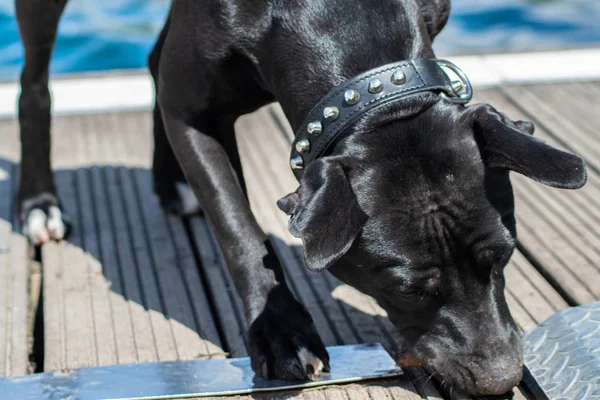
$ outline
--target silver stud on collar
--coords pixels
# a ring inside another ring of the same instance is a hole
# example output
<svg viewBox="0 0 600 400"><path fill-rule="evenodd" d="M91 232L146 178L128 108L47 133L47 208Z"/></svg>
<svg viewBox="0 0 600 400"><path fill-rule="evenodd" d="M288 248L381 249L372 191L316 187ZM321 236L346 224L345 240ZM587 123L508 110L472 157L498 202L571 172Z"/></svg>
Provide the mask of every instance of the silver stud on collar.
<svg viewBox="0 0 600 400"><path fill-rule="evenodd" d="M383 91L383 82L378 78L374 78L369 81L368 91L374 95Z"/></svg>
<svg viewBox="0 0 600 400"><path fill-rule="evenodd" d="M322 125L320 121L312 121L314 122L310 122L307 126L307 129L308 133L312 135L317 136L321 133L323 129Z"/></svg>
<svg viewBox="0 0 600 400"><path fill-rule="evenodd" d="M333 121L337 119L339 115L339 110L336 106L332 106L330 107L326 107L323 112L324 117L329 121Z"/></svg>
<svg viewBox="0 0 600 400"><path fill-rule="evenodd" d="M300 153L305 153L310 151L311 145L309 140L307 139L302 139L297 142L295 146L296 150Z"/></svg>
<svg viewBox="0 0 600 400"><path fill-rule="evenodd" d="M302 169L304 168L304 162L302 157L300 156L295 156L297 157L293 157L290 161L290 166L293 170Z"/></svg>
<svg viewBox="0 0 600 400"><path fill-rule="evenodd" d="M405 83L406 79L406 77L403 71L399 70L394 72L391 78L391 82L395 85L401 85Z"/></svg>
<svg viewBox="0 0 600 400"><path fill-rule="evenodd" d="M358 102L360 98L360 94L358 91L351 89L345 91L344 96L345 103L349 105L354 105Z"/></svg>

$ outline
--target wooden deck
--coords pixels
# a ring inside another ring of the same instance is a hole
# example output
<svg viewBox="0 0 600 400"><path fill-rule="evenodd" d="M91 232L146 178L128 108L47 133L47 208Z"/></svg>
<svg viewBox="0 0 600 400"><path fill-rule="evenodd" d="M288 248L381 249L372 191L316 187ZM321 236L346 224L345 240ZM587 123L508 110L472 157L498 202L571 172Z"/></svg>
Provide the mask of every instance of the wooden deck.
<svg viewBox="0 0 600 400"><path fill-rule="evenodd" d="M64 205L74 223L74 233L68 242L46 244L41 250L37 264L13 217L15 184L18 173L18 126L15 120L0 121L0 375L14 375L99 365L204 358L238 357L246 355L242 335L245 325L241 306L216 243L202 217L185 219L169 216L161 209L151 187L151 113L137 112L55 117L53 123L53 157L57 183ZM536 136L585 156L589 169L588 184L580 191L551 190L513 174L519 234L519 246L506 272L508 301L516 321L523 330L529 329L563 307L600 300L600 139L598 135L600 108L600 82L509 87L476 91L476 102L488 102L515 118L526 118L537 122ZM301 243L286 231L287 217L275 207L275 201L298 186L287 164L291 133L278 106L270 106L239 120L237 129L244 164L251 173L246 174L253 210L284 264L296 296L311 313L325 345L380 342L392 353L401 345L393 326L374 300L345 285L328 274L312 274L302 267ZM413 371L403 377L302 392L282 392L278 396L324 399L441 398L437 384L421 371Z"/></svg>

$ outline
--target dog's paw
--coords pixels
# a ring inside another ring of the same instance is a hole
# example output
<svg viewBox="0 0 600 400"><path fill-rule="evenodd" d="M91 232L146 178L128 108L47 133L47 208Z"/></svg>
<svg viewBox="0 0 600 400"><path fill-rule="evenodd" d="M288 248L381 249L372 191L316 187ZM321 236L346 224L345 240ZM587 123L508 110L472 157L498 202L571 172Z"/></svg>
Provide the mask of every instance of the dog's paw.
<svg viewBox="0 0 600 400"><path fill-rule="evenodd" d="M67 237L70 230L70 224L68 219L55 200L46 200L44 195L39 198L31 200L27 200L22 203L21 220L23 234L27 237L32 244L37 246L52 240L61 240Z"/></svg>
<svg viewBox="0 0 600 400"><path fill-rule="evenodd" d="M186 183L176 182L176 190L178 195L180 207L177 213L179 215L191 215L200 213L200 205L195 195L190 186Z"/></svg>
<svg viewBox="0 0 600 400"><path fill-rule="evenodd" d="M179 216L194 215L201 213L200 205L195 195L190 187L187 183L179 182L175 182L173 187L169 188L169 190L155 190L160 199L161 204L165 209L165 210L171 214Z"/></svg>
<svg viewBox="0 0 600 400"><path fill-rule="evenodd" d="M311 317L304 309L291 311L287 306L285 315L276 315L265 313L255 320L248 331L246 339L252 367L257 376L267 379L296 380L315 380L324 372L329 372L329 356L315 328ZM297 307L302 307L299 303Z"/></svg>

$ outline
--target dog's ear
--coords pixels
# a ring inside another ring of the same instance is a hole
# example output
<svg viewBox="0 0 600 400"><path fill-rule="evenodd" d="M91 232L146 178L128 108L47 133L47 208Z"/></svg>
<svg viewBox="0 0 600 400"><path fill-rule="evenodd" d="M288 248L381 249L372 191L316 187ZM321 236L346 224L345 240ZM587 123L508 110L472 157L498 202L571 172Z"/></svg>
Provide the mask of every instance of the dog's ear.
<svg viewBox="0 0 600 400"><path fill-rule="evenodd" d="M544 141L533 137L534 125L527 121L513 121L489 105L477 105L472 107L473 125L484 162L488 167L512 170L546 185L559 188L574 189L582 187L585 183L587 178L584 160L573 154L554 148Z"/></svg>
<svg viewBox="0 0 600 400"><path fill-rule="evenodd" d="M314 272L321 272L328 268L338 260L348 251L367 220L367 216L360 207L349 183L342 165L338 160L323 158L312 162L307 168L296 191L279 200L277 204L282 211L291 216L288 227L291 234L303 240L304 246L304 257L307 268Z"/></svg>

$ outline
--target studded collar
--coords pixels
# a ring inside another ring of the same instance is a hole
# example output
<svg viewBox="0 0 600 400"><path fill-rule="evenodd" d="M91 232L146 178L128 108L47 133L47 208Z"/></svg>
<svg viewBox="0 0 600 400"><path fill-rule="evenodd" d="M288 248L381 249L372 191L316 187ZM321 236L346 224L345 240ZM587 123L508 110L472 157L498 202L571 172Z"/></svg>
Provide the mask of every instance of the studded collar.
<svg viewBox="0 0 600 400"><path fill-rule="evenodd" d="M290 165L297 179L301 178L304 170L312 161L326 154L327 150L341 137L346 128L359 119L366 111L374 109L412 94L423 92L435 92L452 102L467 103L472 99L472 88L468 79L460 69L449 61L434 59L415 59L386 65L367 71L344 82L336 87L314 106L298 130L292 148Z"/></svg>

